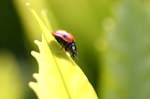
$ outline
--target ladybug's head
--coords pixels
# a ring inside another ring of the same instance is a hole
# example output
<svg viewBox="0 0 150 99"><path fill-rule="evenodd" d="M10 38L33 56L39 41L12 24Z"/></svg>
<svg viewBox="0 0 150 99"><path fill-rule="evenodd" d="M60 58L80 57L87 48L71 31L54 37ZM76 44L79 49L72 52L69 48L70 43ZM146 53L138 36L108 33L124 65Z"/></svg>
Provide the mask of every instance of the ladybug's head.
<svg viewBox="0 0 150 99"><path fill-rule="evenodd" d="M72 43L71 46L70 52L71 50L71 55L73 58L77 56L77 49L75 43Z"/></svg>

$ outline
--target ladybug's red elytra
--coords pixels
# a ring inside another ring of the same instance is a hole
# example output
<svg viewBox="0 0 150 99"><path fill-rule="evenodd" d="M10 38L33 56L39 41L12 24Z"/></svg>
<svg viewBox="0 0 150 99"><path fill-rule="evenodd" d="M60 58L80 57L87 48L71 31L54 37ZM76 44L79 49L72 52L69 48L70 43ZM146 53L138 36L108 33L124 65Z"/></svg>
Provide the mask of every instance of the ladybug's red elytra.
<svg viewBox="0 0 150 99"><path fill-rule="evenodd" d="M52 32L52 34L55 38L61 45L64 49L65 48L66 51L70 52L72 57L75 58L73 57L77 56L77 50L74 38L72 35L64 30L58 30L54 32Z"/></svg>

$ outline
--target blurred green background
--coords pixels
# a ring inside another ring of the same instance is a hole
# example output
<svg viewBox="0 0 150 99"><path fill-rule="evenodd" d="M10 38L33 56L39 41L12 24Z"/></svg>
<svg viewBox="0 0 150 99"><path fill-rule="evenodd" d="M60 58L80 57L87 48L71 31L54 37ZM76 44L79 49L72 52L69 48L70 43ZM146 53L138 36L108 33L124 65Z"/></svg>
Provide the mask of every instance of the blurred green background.
<svg viewBox="0 0 150 99"><path fill-rule="evenodd" d="M66 30L70 32L75 36L78 50L78 58L77 62L87 76L100 98L101 99L150 99L150 0L0 0L0 29L1 33L0 40L0 99L35 99L37 98L33 91L28 87L28 82L33 80L32 75L33 72L37 72L37 64L34 58L30 54L30 50L38 50L33 41L36 39L40 40L41 38L40 31L35 19L31 16L25 5L29 3L36 10L39 15L45 10L48 14L48 18L51 22L54 30L61 29Z"/></svg>

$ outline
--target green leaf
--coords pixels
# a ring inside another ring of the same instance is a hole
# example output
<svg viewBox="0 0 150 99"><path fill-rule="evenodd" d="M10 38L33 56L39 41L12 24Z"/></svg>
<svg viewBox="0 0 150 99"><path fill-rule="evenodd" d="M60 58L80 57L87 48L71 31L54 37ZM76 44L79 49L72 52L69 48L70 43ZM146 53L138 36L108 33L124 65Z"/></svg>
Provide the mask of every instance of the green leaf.
<svg viewBox="0 0 150 99"><path fill-rule="evenodd" d="M42 41L35 40L35 42L39 49L39 52L32 51L31 54L35 57L38 62L39 66L39 71L38 73L34 73L33 76L37 81L38 82L30 82L29 85L36 93L37 94L39 99L96 99L98 98L93 88L85 75L79 67L65 51L64 51L51 34L52 29L47 29L46 25L44 23L37 14L32 8L29 8L29 9L37 21L41 28L42 32Z"/></svg>

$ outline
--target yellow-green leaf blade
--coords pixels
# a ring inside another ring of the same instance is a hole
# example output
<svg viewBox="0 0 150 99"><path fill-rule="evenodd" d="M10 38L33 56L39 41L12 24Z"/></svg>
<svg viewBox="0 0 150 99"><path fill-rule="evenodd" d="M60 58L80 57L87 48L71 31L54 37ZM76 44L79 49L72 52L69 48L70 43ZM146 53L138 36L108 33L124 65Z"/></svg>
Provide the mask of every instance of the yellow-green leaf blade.
<svg viewBox="0 0 150 99"><path fill-rule="evenodd" d="M38 95L39 99L97 99L97 96L93 88L89 82L85 75L76 63L71 59L69 55L68 56L62 48L61 50L61 48L57 42L51 34L44 23L36 13L33 9L30 9L31 13L32 13L39 24L43 32L42 33L42 41L35 41L40 51L39 53L33 51L32 54L37 60L39 65L39 72L36 77L37 83L30 83L30 85Z"/></svg>

